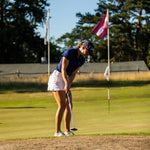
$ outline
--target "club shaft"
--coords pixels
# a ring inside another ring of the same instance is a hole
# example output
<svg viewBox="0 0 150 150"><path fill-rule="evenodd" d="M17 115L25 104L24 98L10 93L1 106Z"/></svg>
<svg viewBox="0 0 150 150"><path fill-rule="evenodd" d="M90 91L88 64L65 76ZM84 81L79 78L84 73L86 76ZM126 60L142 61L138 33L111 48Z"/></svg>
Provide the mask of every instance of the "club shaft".
<svg viewBox="0 0 150 150"><path fill-rule="evenodd" d="M72 111L70 98L69 93L67 93L69 105L71 116L72 118L73 128L75 128L73 117Z"/></svg>

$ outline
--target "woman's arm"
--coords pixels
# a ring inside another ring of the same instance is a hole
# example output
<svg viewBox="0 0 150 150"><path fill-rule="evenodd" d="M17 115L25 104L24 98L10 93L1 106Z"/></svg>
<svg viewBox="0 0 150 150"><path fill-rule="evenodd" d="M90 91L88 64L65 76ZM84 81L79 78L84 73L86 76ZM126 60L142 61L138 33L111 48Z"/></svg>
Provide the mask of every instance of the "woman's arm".
<svg viewBox="0 0 150 150"><path fill-rule="evenodd" d="M67 74L66 69L69 63L69 60L67 58L63 57L62 64L62 65L61 71L63 79L65 83L65 87L64 88L66 94L70 88L69 87L69 83L67 79Z"/></svg>
<svg viewBox="0 0 150 150"><path fill-rule="evenodd" d="M65 87L64 88L66 94L71 87L71 85L74 79L77 72L79 71L80 67L78 67L70 76L68 81L67 76L66 68L68 67L69 61L67 58L63 57L62 66L61 70L63 79L65 83Z"/></svg>
<svg viewBox="0 0 150 150"><path fill-rule="evenodd" d="M79 71L80 67L78 67L71 75L69 78L69 87L71 87L71 85L74 79L77 72Z"/></svg>

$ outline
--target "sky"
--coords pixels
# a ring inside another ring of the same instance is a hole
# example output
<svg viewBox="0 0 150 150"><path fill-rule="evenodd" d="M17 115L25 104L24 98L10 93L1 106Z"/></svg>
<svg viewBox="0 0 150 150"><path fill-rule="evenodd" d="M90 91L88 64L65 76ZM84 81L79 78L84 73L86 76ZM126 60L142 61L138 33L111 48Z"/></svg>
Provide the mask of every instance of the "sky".
<svg viewBox="0 0 150 150"><path fill-rule="evenodd" d="M48 1L50 4L50 17L51 15L50 22L50 37L52 37L55 39L59 38L60 37L64 34L68 32L70 33L71 32L74 27L75 29L76 24L78 20L77 16L76 18L76 13L80 12L80 13L84 14L88 12L89 12L92 14L96 13L95 12L94 10L98 8L97 2L98 4L99 0L48 0ZM42 38L45 36L45 23L44 25L39 27L37 31L40 33Z"/></svg>

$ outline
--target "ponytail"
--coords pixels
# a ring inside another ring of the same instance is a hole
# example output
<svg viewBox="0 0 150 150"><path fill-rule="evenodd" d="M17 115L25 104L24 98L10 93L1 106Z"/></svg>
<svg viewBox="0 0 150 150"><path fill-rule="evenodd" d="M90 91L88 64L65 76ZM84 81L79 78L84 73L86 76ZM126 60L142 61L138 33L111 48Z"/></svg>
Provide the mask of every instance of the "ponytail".
<svg viewBox="0 0 150 150"><path fill-rule="evenodd" d="M79 44L78 42L77 48L80 48L83 43L84 42L80 42Z"/></svg>

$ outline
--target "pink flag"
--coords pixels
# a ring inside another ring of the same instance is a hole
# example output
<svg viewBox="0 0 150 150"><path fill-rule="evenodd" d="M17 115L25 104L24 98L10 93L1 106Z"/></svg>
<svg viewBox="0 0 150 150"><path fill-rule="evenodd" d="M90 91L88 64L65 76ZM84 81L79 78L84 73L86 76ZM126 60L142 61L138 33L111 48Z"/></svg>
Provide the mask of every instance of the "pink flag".
<svg viewBox="0 0 150 150"><path fill-rule="evenodd" d="M107 34L108 22L108 14L106 11L106 13L103 17L92 30L95 34L103 39Z"/></svg>

